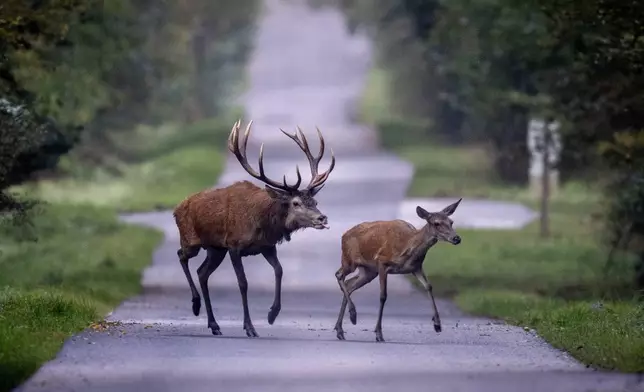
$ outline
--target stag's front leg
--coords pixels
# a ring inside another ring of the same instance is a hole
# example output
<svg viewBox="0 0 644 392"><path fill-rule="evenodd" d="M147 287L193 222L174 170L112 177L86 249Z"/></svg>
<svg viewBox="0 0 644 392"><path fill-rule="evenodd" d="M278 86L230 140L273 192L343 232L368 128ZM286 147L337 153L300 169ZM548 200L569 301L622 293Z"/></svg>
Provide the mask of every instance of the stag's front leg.
<svg viewBox="0 0 644 392"><path fill-rule="evenodd" d="M208 286L208 280L210 276L219 266L225 257L227 250L219 248L207 248L207 257L197 271L198 277L205 303L208 321L208 326L211 330L213 335L222 335L220 328L214 317L212 309Z"/></svg>
<svg viewBox="0 0 644 392"><path fill-rule="evenodd" d="M441 332L442 328L440 319L438 311L433 294L432 287L430 283L427 279L423 271L421 270L413 272L413 274L425 288L432 303L433 309L434 314L432 318L434 325L435 332Z"/></svg>
<svg viewBox="0 0 644 392"><path fill-rule="evenodd" d="M241 257L238 252L231 251L230 254L233 267L236 274L241 295L244 315L243 327L248 337L259 337L252 323L249 312L248 300L247 297L248 285Z"/></svg>
<svg viewBox="0 0 644 392"><path fill-rule="evenodd" d="M281 285L283 272L282 267L277 256L276 247L274 246L263 251L262 254L274 270L275 281L274 294L274 300L272 305L268 313L268 322L271 326L279 314L281 310Z"/></svg>

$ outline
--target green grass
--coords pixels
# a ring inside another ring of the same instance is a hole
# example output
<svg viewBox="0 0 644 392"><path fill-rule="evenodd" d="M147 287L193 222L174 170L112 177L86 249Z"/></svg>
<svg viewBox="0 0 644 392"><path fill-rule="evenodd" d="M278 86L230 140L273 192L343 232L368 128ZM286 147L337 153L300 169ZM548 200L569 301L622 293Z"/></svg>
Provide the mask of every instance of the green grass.
<svg viewBox="0 0 644 392"><path fill-rule="evenodd" d="M182 127L170 125L158 127L141 127L135 131L114 137L114 142L119 148L119 155L112 167L120 172L115 174L99 167L87 169L83 164L68 158L63 159L59 167L69 174L62 178L41 181L15 188L17 191L27 193L40 199L55 203L62 202L109 207L123 212L146 211L171 208L192 193L199 191L214 185L225 164L225 144L233 122L232 115L222 119L209 120L189 126Z"/></svg>
<svg viewBox="0 0 644 392"><path fill-rule="evenodd" d="M514 324L534 329L555 347L565 350L581 361L593 367L628 372L644 372L644 305L633 302L612 302L600 303L588 301L567 301L544 298L519 292L505 291L478 291L472 290L464 293L456 298L456 303L465 311L502 318Z"/></svg>
<svg viewBox="0 0 644 392"><path fill-rule="evenodd" d="M188 195L213 185L223 169L225 143L232 124L240 113L233 113L227 118L208 120L188 126L167 125L158 127L142 127L129 132L112 134L112 148L108 167L91 165L81 159L82 153L72 153L61 160L58 171L65 175L16 187L16 191L47 202L33 212L33 226L12 226L6 221L0 227L0 360L0 391L10 390L31 375L40 365L54 356L67 337L86 328L124 300L140 292L141 271L151 262L152 253L163 237L155 230L122 224L118 221L116 211L144 211L173 207ZM100 153L100 146L92 146Z"/></svg>
<svg viewBox="0 0 644 392"><path fill-rule="evenodd" d="M539 237L539 223L535 222L520 230L485 230L457 229L464 241L458 246L440 243L429 252L424 267L436 294L453 298L460 307L471 313L504 319L513 324L532 328L553 345L569 352L578 359L592 366L629 372L644 372L644 309L633 300L636 294L633 284L633 258L621 254L610 269L605 268L608 251L603 245L601 193L591 185L569 181L552 196L550 207L551 237L544 240ZM387 91L388 77L386 71L375 69L370 75L361 106L361 119L378 130L381 144L415 165L416 172L408 195L415 197L452 197L479 198L516 201L537 209L537 198L526 188L510 187L497 181L493 173L491 155L483 145L447 146L427 136L431 125L415 119L400 118L391 108ZM606 301L602 309L596 311L591 305L600 300Z"/></svg>
<svg viewBox="0 0 644 392"><path fill-rule="evenodd" d="M143 211L172 208L184 198L190 194L204 189L215 184L217 178L223 169L224 156L220 148L212 146L195 146L180 149L142 163L126 166L119 177L98 171L89 179L65 178L67 179L42 181L25 189L45 200L55 202L81 203L115 208L120 211Z"/></svg>
<svg viewBox="0 0 644 392"><path fill-rule="evenodd" d="M155 230L122 224L111 209L96 207L51 204L37 207L33 216L33 228L12 226L6 223L1 226L0 263L0 352L0 391L10 390L31 375L40 365L54 356L66 338L88 326L125 299L140 292L141 270L149 264L153 250L161 242L162 234Z"/></svg>

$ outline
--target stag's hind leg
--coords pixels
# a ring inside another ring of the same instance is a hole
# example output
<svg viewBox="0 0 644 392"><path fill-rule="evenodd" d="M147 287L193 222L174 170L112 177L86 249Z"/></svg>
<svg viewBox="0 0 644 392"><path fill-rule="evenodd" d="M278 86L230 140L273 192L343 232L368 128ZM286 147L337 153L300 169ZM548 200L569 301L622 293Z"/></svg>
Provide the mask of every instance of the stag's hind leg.
<svg viewBox="0 0 644 392"><path fill-rule="evenodd" d="M208 280L210 276L221 264L228 250L224 248L208 248L207 250L208 254L206 259L198 269L198 276L206 308L208 320L208 326L211 330L213 335L222 335L220 328L215 319L212 309L208 286Z"/></svg>
<svg viewBox="0 0 644 392"><path fill-rule="evenodd" d="M372 281L378 274L377 272L366 267L360 266L358 269L358 275L353 277L347 281L341 283L345 283L347 293L343 297L342 303L336 324L334 329L337 333L336 335L339 340L345 340L342 324L347 304L350 300L350 295L355 291Z"/></svg>
<svg viewBox="0 0 644 392"><path fill-rule="evenodd" d="M197 256L201 248L200 246L196 246L192 245L194 246L181 247L177 252L182 268L189 284L192 296L192 308L194 316L198 316L200 312L201 303L201 299L194 282L189 269L188 264L190 259Z"/></svg>

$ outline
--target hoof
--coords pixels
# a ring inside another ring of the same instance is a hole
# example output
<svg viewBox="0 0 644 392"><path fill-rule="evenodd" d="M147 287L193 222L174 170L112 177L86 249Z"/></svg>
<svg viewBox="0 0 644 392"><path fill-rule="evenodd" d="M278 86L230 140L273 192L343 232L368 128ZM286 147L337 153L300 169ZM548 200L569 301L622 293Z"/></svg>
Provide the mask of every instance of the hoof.
<svg viewBox="0 0 644 392"><path fill-rule="evenodd" d="M381 333L377 333L376 336L376 341L379 342L385 342L385 340Z"/></svg>
<svg viewBox="0 0 644 392"><path fill-rule="evenodd" d="M355 307L351 307L349 310L349 314L351 323L354 325L358 324L357 323L357 313Z"/></svg>
<svg viewBox="0 0 644 392"><path fill-rule="evenodd" d="M278 307L271 307L268 313L268 322L271 326L273 324L279 314L281 310L281 306L276 306Z"/></svg>
<svg viewBox="0 0 644 392"><path fill-rule="evenodd" d="M336 336L338 340L345 340L345 336L342 327L340 327L336 325L337 326L333 329L336 331Z"/></svg>
<svg viewBox="0 0 644 392"><path fill-rule="evenodd" d="M217 328L211 328L212 334L216 336L221 336L222 334L221 329L220 331L219 327L215 327Z"/></svg>
<svg viewBox="0 0 644 392"><path fill-rule="evenodd" d="M254 327L252 326L248 326L250 327L244 327L247 337L251 338L258 337L259 337Z"/></svg>
<svg viewBox="0 0 644 392"><path fill-rule="evenodd" d="M433 318L432 316L432 320L434 324L434 328L437 333L441 332L442 330L440 319L434 316Z"/></svg>
<svg viewBox="0 0 644 392"><path fill-rule="evenodd" d="M201 303L201 299L198 297L194 297L196 298L192 298L192 310L194 315L197 316L200 314Z"/></svg>

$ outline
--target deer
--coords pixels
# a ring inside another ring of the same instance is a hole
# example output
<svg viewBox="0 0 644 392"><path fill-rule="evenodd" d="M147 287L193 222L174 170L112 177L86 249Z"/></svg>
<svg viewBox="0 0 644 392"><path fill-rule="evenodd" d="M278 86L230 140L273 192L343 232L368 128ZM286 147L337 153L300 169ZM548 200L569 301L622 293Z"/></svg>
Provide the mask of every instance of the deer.
<svg viewBox="0 0 644 392"><path fill-rule="evenodd" d="M281 295L282 267L278 258L276 246L284 241L290 241L293 233L306 228L321 230L329 229L328 218L317 207L316 195L324 186L335 165L335 156L331 148L331 161L328 171L318 174L318 167L325 150L325 142L321 132L316 127L320 143L318 156L313 157L306 138L298 125L296 133L290 134L279 128L283 133L296 143L306 156L310 166L311 180L304 189L299 189L302 179L299 168L296 164L297 181L288 185L285 174L281 183L265 176L263 160L264 144L260 145L258 173L248 162L246 151L253 120L249 122L244 132L240 149L239 134L241 119L234 124L228 139L228 148L249 175L265 184L263 188L246 180L238 181L225 187L203 190L187 197L174 208L173 215L179 232L180 244L177 254L191 291L193 315L198 316L201 308L201 299L188 268L188 262L203 249L207 252L205 260L198 268L197 273L206 308L208 325L213 335L223 335L213 314L207 280L229 253L242 299L243 311L243 327L248 337L259 337L253 325L249 312L247 296L248 286L242 261L243 257L261 254L274 270L274 299L268 313L268 321L271 326L281 311Z"/></svg>
<svg viewBox="0 0 644 392"><path fill-rule="evenodd" d="M355 306L350 297L352 293L379 277L380 289L380 305L375 330L376 342L384 342L382 331L383 310L387 299L387 275L412 274L422 285L427 293L433 308L433 323L436 334L442 331L440 318L433 294L433 288L423 271L423 264L428 250L440 240L455 245L461 244L461 238L452 227L453 222L450 217L456 210L462 198L438 212L429 212L420 206L415 207L417 215L427 223L418 230L410 223L404 220L373 221L360 223L347 230L341 237L341 267L336 271L335 275L343 295L342 303L334 330L339 340L345 340L342 323L347 305L349 305L350 322L355 326L357 322L357 314ZM357 270L357 275L345 281L345 277Z"/></svg>

